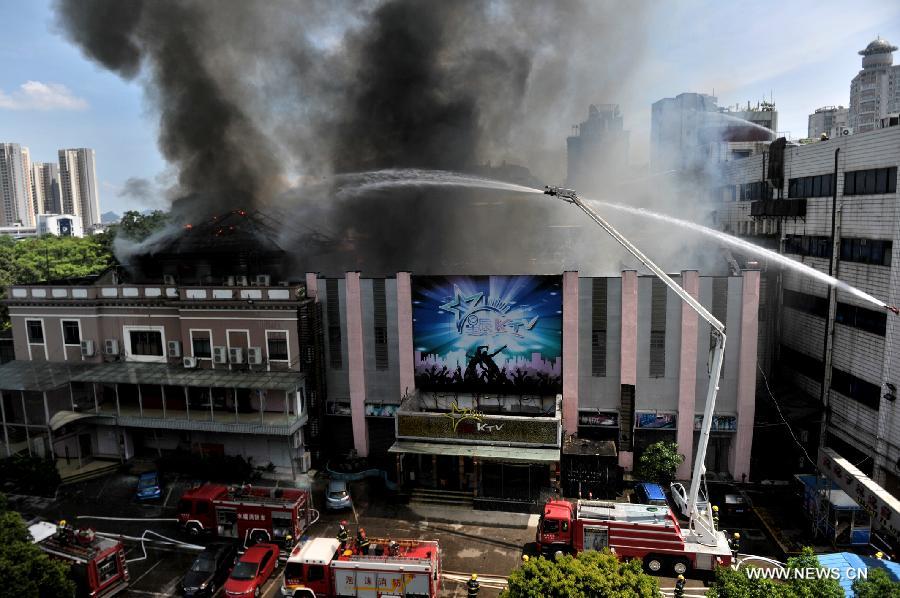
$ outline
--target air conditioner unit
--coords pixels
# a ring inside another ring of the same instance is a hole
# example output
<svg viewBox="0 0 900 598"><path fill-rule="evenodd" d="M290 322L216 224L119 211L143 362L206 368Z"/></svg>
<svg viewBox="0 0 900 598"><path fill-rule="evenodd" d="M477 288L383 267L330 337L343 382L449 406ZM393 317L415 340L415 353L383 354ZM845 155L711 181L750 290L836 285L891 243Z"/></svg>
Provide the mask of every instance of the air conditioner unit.
<svg viewBox="0 0 900 598"><path fill-rule="evenodd" d="M253 365L258 365L262 363L262 353L260 347L249 347L247 350L247 363Z"/></svg>
<svg viewBox="0 0 900 598"><path fill-rule="evenodd" d="M236 276L235 278L237 286L248 286L248 277L243 275L239 276Z"/></svg>
<svg viewBox="0 0 900 598"><path fill-rule="evenodd" d="M81 340L81 352L82 356L86 357L90 357L94 356L94 340Z"/></svg>
<svg viewBox="0 0 900 598"><path fill-rule="evenodd" d="M188 369L192 369L197 367L198 361L196 357L190 356L184 356L183 359L183 364L184 368Z"/></svg>
<svg viewBox="0 0 900 598"><path fill-rule="evenodd" d="M213 362L217 364L224 364L228 363L227 354L227 348L222 346L213 346Z"/></svg>
<svg viewBox="0 0 900 598"><path fill-rule="evenodd" d="M182 353L182 345L181 341L173 340L173 341L167 341L168 357L173 358L181 357Z"/></svg>
<svg viewBox="0 0 900 598"><path fill-rule="evenodd" d="M260 286L270 286L271 279L269 275L264 274L262 275L257 275L255 278L255 285Z"/></svg>
<svg viewBox="0 0 900 598"><path fill-rule="evenodd" d="M104 353L107 355L119 355L119 345L117 339L106 339L104 346Z"/></svg>
<svg viewBox="0 0 900 598"><path fill-rule="evenodd" d="M229 350L229 359L230 363L239 364L243 363L243 352L242 348L238 347L230 347Z"/></svg>
<svg viewBox="0 0 900 598"><path fill-rule="evenodd" d="M168 274L164 274L163 277L163 281L165 285L174 285L176 284L174 275Z"/></svg>
<svg viewBox="0 0 900 598"><path fill-rule="evenodd" d="M305 473L309 471L312 467L311 460L311 455L310 451L305 451L302 455L300 460L300 464L301 472Z"/></svg>

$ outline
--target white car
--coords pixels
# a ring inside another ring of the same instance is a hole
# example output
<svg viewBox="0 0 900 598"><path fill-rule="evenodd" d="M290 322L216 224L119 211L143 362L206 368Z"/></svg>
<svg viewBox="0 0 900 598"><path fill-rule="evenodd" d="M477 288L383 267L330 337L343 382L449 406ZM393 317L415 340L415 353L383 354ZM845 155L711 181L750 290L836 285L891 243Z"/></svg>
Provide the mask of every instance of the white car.
<svg viewBox="0 0 900 598"><path fill-rule="evenodd" d="M690 514L688 510L688 495L686 490L681 483L673 482L670 486L671 495L672 499L681 515L689 518ZM705 514L708 507L708 502L703 496L698 495L697 507L700 514Z"/></svg>

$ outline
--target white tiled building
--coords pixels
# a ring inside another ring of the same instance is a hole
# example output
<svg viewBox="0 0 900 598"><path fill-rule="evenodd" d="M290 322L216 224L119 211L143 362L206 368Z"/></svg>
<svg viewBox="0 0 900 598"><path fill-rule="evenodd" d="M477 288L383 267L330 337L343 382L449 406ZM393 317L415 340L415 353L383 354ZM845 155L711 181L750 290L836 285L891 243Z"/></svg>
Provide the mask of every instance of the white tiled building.
<svg viewBox="0 0 900 598"><path fill-rule="evenodd" d="M879 37L858 53L863 56L862 63L863 68L851 81L849 116L849 124L854 132L864 132L882 127L881 120L900 111L900 65L893 65L893 53L898 47Z"/></svg>

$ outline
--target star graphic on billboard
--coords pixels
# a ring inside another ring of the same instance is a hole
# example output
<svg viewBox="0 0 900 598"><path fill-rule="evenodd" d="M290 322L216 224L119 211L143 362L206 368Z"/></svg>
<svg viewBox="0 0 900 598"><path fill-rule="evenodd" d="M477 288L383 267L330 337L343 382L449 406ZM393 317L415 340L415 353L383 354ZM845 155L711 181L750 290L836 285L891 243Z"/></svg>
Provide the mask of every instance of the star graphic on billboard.
<svg viewBox="0 0 900 598"><path fill-rule="evenodd" d="M466 318L468 314L475 310L482 299L484 294L481 291L465 298L458 287L454 287L455 298L451 301L440 306L440 309L451 312L456 312L456 323L458 331L462 329L462 323Z"/></svg>

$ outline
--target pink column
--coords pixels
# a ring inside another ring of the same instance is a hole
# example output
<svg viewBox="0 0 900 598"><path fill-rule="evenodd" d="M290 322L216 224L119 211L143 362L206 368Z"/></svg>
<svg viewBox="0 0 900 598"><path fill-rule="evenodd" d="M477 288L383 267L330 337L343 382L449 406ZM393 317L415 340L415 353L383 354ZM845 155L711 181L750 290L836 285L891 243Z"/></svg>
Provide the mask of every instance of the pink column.
<svg viewBox="0 0 900 598"><path fill-rule="evenodd" d="M360 272L347 272L345 276L347 337L348 351L348 368L352 425L354 441L354 446L359 456L364 457L368 455L368 444L367 429L365 417L365 401L366 395L365 382L360 277Z"/></svg>
<svg viewBox="0 0 900 598"><path fill-rule="evenodd" d="M318 293L318 277L316 273L306 273L305 277L306 291L307 297L314 299L317 303L319 302Z"/></svg>
<svg viewBox="0 0 900 598"><path fill-rule="evenodd" d="M396 276L397 296L397 312L399 355L400 397L404 396L408 393L413 393L415 389L414 374L414 360L412 326L411 279L410 272L398 272Z"/></svg>
<svg viewBox="0 0 900 598"><path fill-rule="evenodd" d="M636 385L637 331L638 297L637 272L633 270L622 271L621 288L621 326L620 385ZM619 450L619 465L630 471L633 467L633 451ZM620 426L633 426L633 422L623 421L620 416ZM628 432L629 436L633 434L633 429Z"/></svg>
<svg viewBox="0 0 900 598"><path fill-rule="evenodd" d="M564 434L577 434L578 408L578 358L579 324L578 271L568 271L563 274L563 379L563 396L562 413Z"/></svg>
<svg viewBox="0 0 900 598"><path fill-rule="evenodd" d="M681 336L677 431L677 441L679 452L686 457L676 474L679 479L688 479L691 474L693 459L693 428L695 411L698 333L698 314L686 303L682 302L681 315ZM699 298L699 275L697 271L682 271L682 286L694 298Z"/></svg>
<svg viewBox="0 0 900 598"><path fill-rule="evenodd" d="M739 355L737 403L737 428L731 453L731 474L735 480L749 480L750 468L750 457L752 446L754 425L757 361L758 317L760 286L760 272L756 270L743 270L743 277Z"/></svg>

